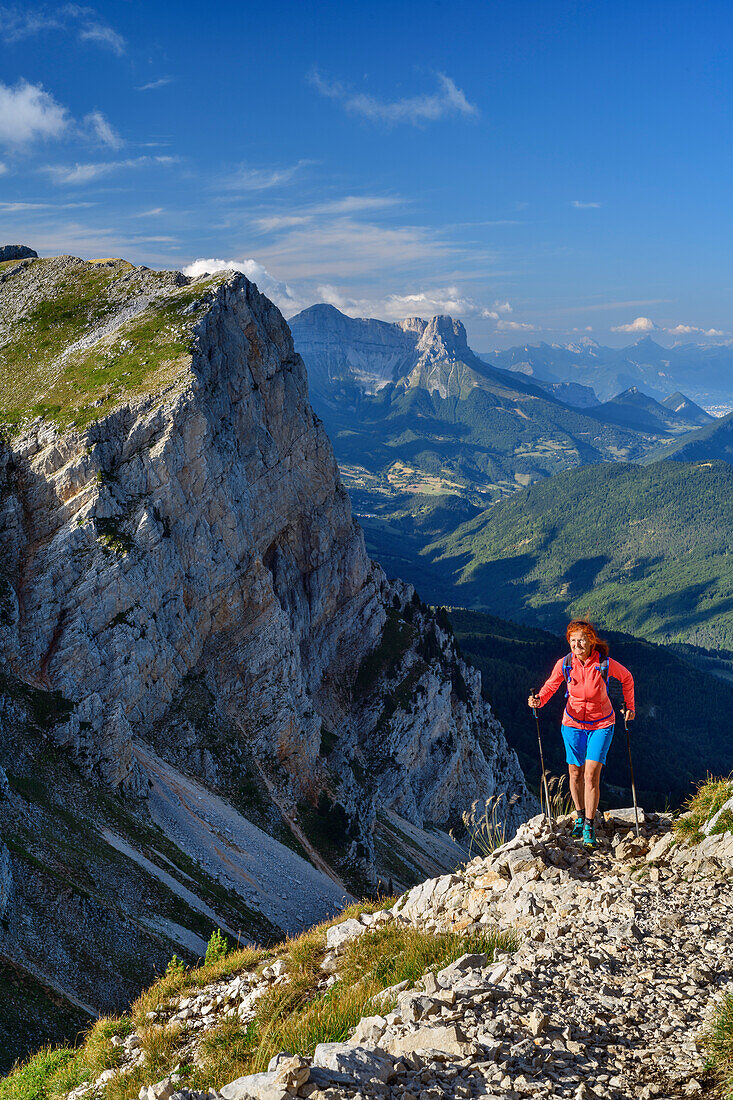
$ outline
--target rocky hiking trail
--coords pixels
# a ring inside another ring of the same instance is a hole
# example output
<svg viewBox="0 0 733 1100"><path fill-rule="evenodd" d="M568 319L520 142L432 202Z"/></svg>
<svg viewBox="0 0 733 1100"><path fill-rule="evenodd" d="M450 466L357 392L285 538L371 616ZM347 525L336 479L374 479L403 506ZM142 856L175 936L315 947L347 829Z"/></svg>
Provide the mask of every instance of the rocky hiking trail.
<svg viewBox="0 0 733 1100"><path fill-rule="evenodd" d="M577 1100L673 1100L714 1091L698 1041L717 998L733 989L733 834L724 832L696 846L673 842L671 815L647 815L638 840L633 833L633 811L611 811L599 828L599 848L590 854L570 838L571 818L560 818L552 830L541 816L521 826L515 838L488 856L472 860L461 871L422 883L398 899L392 909L345 920L328 928L321 987L335 984L347 945L395 921L431 932L457 930L468 935L493 928L516 930L517 951L464 955L437 973L427 972L413 985L404 982L373 999L374 1015L362 1018L347 1042L318 1045L312 1058L283 1053L273 1058L267 1072L241 1077L216 1089L192 1090L177 1073L140 1089L140 1100L247 1100L282 1100L296 1096L319 1100L390 1098L436 1100L445 1097L523 1098L568 1097ZM177 1061L194 1063L200 1041L225 1014L252 1020L257 1000L275 985L289 982L287 963L280 959L262 970L238 975L172 1000L151 1015L162 1028L181 1028ZM68 1100L93 1100L106 1082L141 1061L139 1038L134 1034L118 1041L125 1049L122 1065L70 1094Z"/></svg>

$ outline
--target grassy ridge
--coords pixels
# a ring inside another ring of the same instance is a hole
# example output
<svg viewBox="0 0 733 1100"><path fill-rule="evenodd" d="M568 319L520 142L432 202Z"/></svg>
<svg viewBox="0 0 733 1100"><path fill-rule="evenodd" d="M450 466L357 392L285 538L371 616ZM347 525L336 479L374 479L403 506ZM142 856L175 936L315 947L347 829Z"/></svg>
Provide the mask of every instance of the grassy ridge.
<svg viewBox="0 0 733 1100"><path fill-rule="evenodd" d="M0 303L0 422L11 429L27 418L42 417L65 427L82 428L123 401L174 381L190 363L196 307L221 279L221 275L180 287L171 282L171 273L135 269L123 260L97 265L80 261L39 260L8 277ZM105 334L103 330L127 309L148 298L146 307ZM68 348L100 333L88 347ZM24 308L26 296L35 304Z"/></svg>

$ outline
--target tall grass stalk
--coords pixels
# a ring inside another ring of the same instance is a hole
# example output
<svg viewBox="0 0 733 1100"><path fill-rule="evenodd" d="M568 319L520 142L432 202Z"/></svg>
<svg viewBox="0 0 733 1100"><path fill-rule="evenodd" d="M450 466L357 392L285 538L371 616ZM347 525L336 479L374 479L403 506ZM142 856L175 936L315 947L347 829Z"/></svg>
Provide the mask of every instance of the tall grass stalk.
<svg viewBox="0 0 733 1100"><path fill-rule="evenodd" d="M478 800L474 800L470 809L462 814L462 820L469 839L468 859L475 853L486 856L490 855L506 842L506 820L502 813L502 802L507 798L502 792L485 800L483 804ZM518 797L513 794L507 801L507 806L512 806Z"/></svg>

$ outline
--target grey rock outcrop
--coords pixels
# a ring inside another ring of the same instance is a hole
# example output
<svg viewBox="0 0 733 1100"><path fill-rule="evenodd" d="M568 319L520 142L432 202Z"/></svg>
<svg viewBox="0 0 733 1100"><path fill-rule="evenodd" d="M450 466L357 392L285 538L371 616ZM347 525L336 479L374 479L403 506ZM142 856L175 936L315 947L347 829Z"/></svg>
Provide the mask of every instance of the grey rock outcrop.
<svg viewBox="0 0 733 1100"><path fill-rule="evenodd" d="M189 285L183 277L144 275L144 295L127 267L108 285L108 311L78 332L51 365L59 378L77 362L114 363L146 319L165 314L174 330L189 324L190 351L178 368L131 394L101 395L96 403L112 409L84 428L59 429L50 419L20 422L0 451L0 547L6 566L0 627L0 654L14 674L38 688L57 690L74 706L53 735L71 750L88 774L143 795L149 779L135 757L135 738L152 738L158 751L217 785L224 761L203 744L189 715L175 709L192 677L204 683L214 712L228 725L231 743L245 746L261 783L287 819L302 805L320 806L345 824L340 845L369 870L374 862L373 831L379 810L394 811L416 827L453 822L472 800L502 790L517 797L506 818L515 827L533 808L518 763L480 691L480 677L458 658L454 643L408 586L392 585L367 555L325 433L307 402L305 369L281 314L242 274L228 274ZM62 257L19 269L15 281L33 276L36 298L46 278L51 301L61 277L85 278L90 267ZM153 352L142 343L136 350L142 365ZM11 279L2 292L21 297ZM358 690L371 669L368 693Z"/></svg>
<svg viewBox="0 0 733 1100"><path fill-rule="evenodd" d="M245 1026L255 1017L257 1001L276 985L284 998L290 982L302 982L302 973L284 963L223 978L172 996L156 1013L156 1025L175 1038L168 1060L173 1075L141 1089L140 1098L165 1096L172 1079L180 1089L170 1100L287 1100L288 1096L366 1100L514 1097L518 1100L629 1100L702 1095L710 1079L708 1039L711 1019L731 995L730 953L733 942L732 862L701 854L679 839L660 856L660 843L672 838L670 814L647 814L638 836L622 815L598 817L599 849L586 853L571 839L572 817L557 818L552 829L541 815L521 827L521 835L485 857L474 859L453 876L423 883L388 909L331 925L328 940L340 943L335 967L327 953L313 982L313 1001L328 998L338 975L348 988L353 979L346 951L367 941L372 962L385 958L384 928L389 927L396 943L405 932L462 931L467 949L440 969L432 965L420 976L383 990L364 1005L367 1012L344 1041L319 1043L310 1055L275 1054L265 1072L244 1076L206 1092L188 1088L182 1062L197 1064L214 1035L221 1041L229 1020L236 1015ZM143 1070L137 1034L118 1043L122 1060L109 1076ZM534 852L535 868L510 868L507 857L520 846ZM73 1100L92 1094L96 1081L67 1097ZM198 1082L214 1079L199 1068ZM482 951L473 949L483 928Z"/></svg>
<svg viewBox="0 0 733 1100"><path fill-rule="evenodd" d="M38 258L38 253L30 247L22 245L5 245L0 247L0 262L30 258Z"/></svg>

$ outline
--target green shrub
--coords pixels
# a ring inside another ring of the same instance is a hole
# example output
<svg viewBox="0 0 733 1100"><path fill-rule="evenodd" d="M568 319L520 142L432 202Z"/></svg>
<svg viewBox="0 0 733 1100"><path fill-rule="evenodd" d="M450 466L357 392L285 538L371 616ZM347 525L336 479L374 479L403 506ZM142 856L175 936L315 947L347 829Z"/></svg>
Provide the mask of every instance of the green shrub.
<svg viewBox="0 0 733 1100"><path fill-rule="evenodd" d="M229 942L223 934L220 929L216 929L211 935L207 948L205 956L204 965L209 965L227 957L230 953L231 949Z"/></svg>
<svg viewBox="0 0 733 1100"><path fill-rule="evenodd" d="M185 975L186 967L183 961L175 953L167 964L166 972L166 976L175 978L176 977Z"/></svg>

